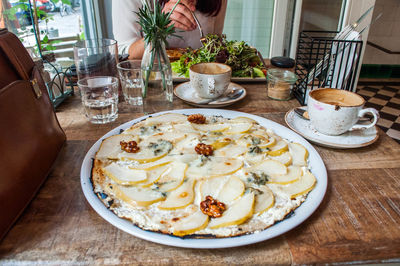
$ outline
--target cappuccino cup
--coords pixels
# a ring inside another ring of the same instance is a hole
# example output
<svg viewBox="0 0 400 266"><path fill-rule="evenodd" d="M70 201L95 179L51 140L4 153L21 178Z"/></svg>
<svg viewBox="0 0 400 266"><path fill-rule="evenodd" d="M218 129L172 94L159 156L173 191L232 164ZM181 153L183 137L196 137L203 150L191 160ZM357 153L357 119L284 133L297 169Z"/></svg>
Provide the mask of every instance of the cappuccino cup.
<svg viewBox="0 0 400 266"><path fill-rule="evenodd" d="M376 124L379 118L379 114L377 110L373 108L367 108L363 109L365 101L360 95L352 92L338 89L326 88L312 90L309 94L308 104L307 107L309 116L311 123L317 131L327 135L340 135L350 130L371 128ZM369 124L357 124L357 121L367 113L373 114L373 121Z"/></svg>
<svg viewBox="0 0 400 266"><path fill-rule="evenodd" d="M197 63L199 64L192 65L189 69L190 84L195 90L200 97L208 99L214 99L220 97L227 89L230 83L232 71L229 66L221 63Z"/></svg>

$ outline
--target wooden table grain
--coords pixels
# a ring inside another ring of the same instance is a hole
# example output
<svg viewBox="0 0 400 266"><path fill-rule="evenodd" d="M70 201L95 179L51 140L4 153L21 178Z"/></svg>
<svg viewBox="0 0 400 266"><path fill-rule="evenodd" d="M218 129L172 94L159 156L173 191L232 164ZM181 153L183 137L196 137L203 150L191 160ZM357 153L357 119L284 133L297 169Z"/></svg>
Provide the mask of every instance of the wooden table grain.
<svg viewBox="0 0 400 266"><path fill-rule="evenodd" d="M11 265L20 264L61 265L126 264L152 264L161 265L168 264L189 265L204 264L211 265L234 264L326 264L347 263L373 263L400 262L400 146L380 130L379 140L370 146L358 149L338 150L315 146L323 159L328 171L328 189L322 204L312 216L298 227L276 238L255 244L236 248L199 250L170 247L149 242L132 236L116 228L101 218L88 204L81 190L79 173L82 161L86 153L96 140L113 128L123 123L144 115L140 109L120 103L119 117L115 122L104 125L91 125L82 114L82 107L78 96L73 96L59 107L57 115L68 139L47 180L35 198L15 225L0 244L0 264ZM284 116L287 111L299 105L296 100L286 101L275 101L267 99L265 84L243 84L249 93L244 100L225 108L259 115L285 125ZM172 109L193 108L175 98Z"/></svg>

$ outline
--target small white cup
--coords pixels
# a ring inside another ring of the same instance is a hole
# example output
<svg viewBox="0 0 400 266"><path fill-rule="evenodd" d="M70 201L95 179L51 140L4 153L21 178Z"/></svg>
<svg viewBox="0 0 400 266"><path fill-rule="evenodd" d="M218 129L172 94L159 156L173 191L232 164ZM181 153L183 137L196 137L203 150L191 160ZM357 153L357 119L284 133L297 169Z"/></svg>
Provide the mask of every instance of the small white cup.
<svg viewBox="0 0 400 266"><path fill-rule="evenodd" d="M227 89L230 83L232 71L230 67L227 65L219 63L197 63L199 64L192 65L189 70L190 82L192 88L194 88L200 97L208 99L214 99L220 97Z"/></svg>
<svg viewBox="0 0 400 266"><path fill-rule="evenodd" d="M363 109L365 101L361 96L355 93L343 90L327 88L313 90L309 93L308 108L308 113L312 124L317 131L327 135L340 135L350 130L371 128L376 124L379 118L379 114L376 109L370 108ZM357 124L357 121L367 113L373 114L374 120L369 124Z"/></svg>

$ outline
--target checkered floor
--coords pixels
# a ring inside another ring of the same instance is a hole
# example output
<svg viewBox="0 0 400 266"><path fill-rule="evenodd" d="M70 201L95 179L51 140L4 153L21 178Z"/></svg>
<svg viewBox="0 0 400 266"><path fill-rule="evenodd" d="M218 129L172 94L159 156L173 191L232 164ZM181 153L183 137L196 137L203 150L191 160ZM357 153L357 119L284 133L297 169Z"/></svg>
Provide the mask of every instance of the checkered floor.
<svg viewBox="0 0 400 266"><path fill-rule="evenodd" d="M378 86L374 85L362 85L358 86L357 90L358 94L362 95L367 102L365 106L368 107L372 107L378 110L380 114L380 118L377 125L391 137L399 143L400 143L400 84L396 85L397 86L383 85Z"/></svg>

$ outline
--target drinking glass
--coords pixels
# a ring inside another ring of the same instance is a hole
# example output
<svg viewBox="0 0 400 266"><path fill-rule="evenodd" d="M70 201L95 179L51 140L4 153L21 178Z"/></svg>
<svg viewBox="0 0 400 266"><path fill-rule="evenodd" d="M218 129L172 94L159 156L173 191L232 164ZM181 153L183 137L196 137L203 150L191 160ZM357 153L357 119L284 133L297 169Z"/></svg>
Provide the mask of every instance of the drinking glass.
<svg viewBox="0 0 400 266"><path fill-rule="evenodd" d="M97 76L80 79L77 83L80 89L82 101L83 106L85 115L91 123L98 124L103 124L114 121L118 116L118 93L119 83L117 77L103 76Z"/></svg>
<svg viewBox="0 0 400 266"><path fill-rule="evenodd" d="M139 61L129 60L119 63L117 66L118 71L121 83L123 93L125 101L132 105L139 106L143 104L142 94L141 77L141 62Z"/></svg>
<svg viewBox="0 0 400 266"><path fill-rule="evenodd" d="M112 76L117 77L117 70L116 66L118 62L118 56L117 41L110 39L87 39L89 40L79 41L74 45L74 57L78 78L79 80L84 78L96 76Z"/></svg>

